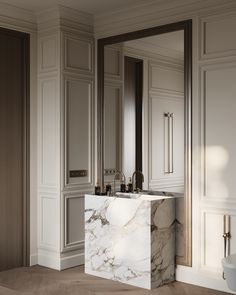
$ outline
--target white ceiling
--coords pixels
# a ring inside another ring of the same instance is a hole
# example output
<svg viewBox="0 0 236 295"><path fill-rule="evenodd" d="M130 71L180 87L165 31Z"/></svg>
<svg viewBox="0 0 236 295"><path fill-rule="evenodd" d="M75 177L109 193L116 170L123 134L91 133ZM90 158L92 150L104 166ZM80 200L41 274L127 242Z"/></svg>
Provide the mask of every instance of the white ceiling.
<svg viewBox="0 0 236 295"><path fill-rule="evenodd" d="M129 7L135 5L140 5L145 4L153 0L4 0L0 2L6 4L11 5L36 12L45 9L50 8L56 5L61 5L69 7L75 9L93 14L102 14L100 13L116 10L123 9L128 6ZM154 0L158 2L163 2L163 0Z"/></svg>

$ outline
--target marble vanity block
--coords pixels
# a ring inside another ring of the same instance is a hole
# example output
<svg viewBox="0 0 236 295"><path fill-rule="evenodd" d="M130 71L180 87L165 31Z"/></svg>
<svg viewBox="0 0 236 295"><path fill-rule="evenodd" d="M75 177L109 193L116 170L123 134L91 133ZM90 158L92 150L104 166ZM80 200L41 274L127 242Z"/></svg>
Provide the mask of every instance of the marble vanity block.
<svg viewBox="0 0 236 295"><path fill-rule="evenodd" d="M91 195L85 195L85 273L113 280L148 289L152 289L171 282L175 280L175 199L171 197L154 199L112 197Z"/></svg>

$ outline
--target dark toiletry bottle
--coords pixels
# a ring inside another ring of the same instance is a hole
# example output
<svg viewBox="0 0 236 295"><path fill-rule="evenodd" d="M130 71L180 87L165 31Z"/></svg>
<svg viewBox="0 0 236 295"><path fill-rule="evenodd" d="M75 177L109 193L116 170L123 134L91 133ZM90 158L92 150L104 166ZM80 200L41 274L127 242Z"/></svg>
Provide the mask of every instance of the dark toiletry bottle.
<svg viewBox="0 0 236 295"><path fill-rule="evenodd" d="M127 187L127 192L132 192L133 187L131 179L131 177L129 177L129 181Z"/></svg>
<svg viewBox="0 0 236 295"><path fill-rule="evenodd" d="M106 195L109 196L111 195L111 185L109 183L106 185L106 189L105 192L106 190Z"/></svg>
<svg viewBox="0 0 236 295"><path fill-rule="evenodd" d="M97 183L95 187L95 195L100 195L101 191L99 184Z"/></svg>
<svg viewBox="0 0 236 295"><path fill-rule="evenodd" d="M121 182L120 190L121 192L125 192L126 190L126 186L124 182Z"/></svg>

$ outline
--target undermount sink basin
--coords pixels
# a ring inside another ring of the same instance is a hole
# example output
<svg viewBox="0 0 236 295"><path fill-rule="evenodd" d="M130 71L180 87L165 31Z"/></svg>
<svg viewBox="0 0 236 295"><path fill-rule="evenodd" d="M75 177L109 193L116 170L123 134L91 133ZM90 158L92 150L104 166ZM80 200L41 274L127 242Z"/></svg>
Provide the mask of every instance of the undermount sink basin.
<svg viewBox="0 0 236 295"><path fill-rule="evenodd" d="M116 197L120 198L137 199L153 201L151 200L157 200L176 197L176 193L165 192L159 191L141 191L143 192L135 193L126 193L118 192L116 193ZM181 195L180 193L179 195Z"/></svg>
<svg viewBox="0 0 236 295"><path fill-rule="evenodd" d="M173 198L182 197L185 195L181 193L170 192L160 191L151 191L145 190L138 193L126 193L118 192L116 193L116 197L123 198L133 199L152 200L156 200L168 198Z"/></svg>

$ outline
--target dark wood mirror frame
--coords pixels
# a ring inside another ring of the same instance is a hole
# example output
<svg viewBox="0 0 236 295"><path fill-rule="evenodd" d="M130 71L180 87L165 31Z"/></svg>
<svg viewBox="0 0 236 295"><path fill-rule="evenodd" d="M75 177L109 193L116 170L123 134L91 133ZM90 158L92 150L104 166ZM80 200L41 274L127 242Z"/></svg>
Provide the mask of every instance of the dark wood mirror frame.
<svg viewBox="0 0 236 295"><path fill-rule="evenodd" d="M182 30L184 31L184 97L185 105L184 109L185 117L185 183L185 211L184 209L185 215L185 256L177 256L177 264L192 266L192 19L150 28L118 35L105 38L98 40L97 55L97 99L97 121L98 135L97 133L98 152L97 156L98 162L97 179L102 189L104 185L104 108L104 46L109 45L161 34Z"/></svg>

